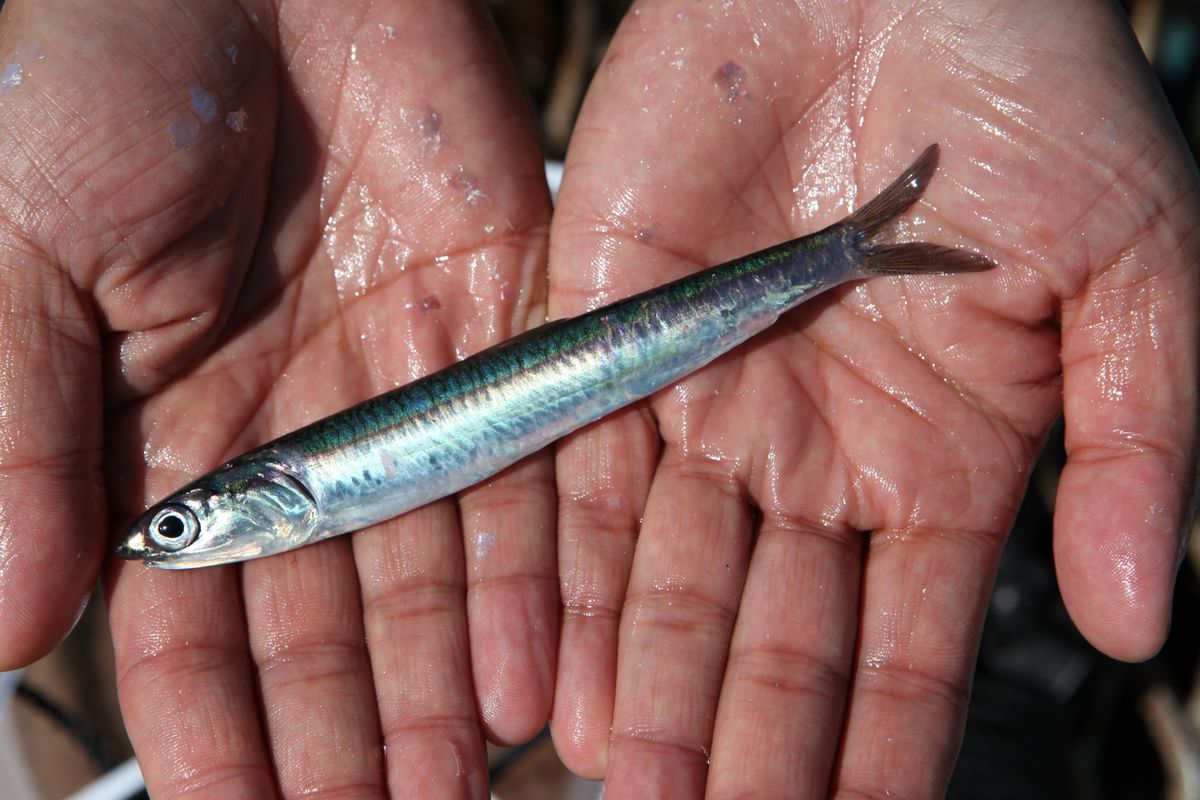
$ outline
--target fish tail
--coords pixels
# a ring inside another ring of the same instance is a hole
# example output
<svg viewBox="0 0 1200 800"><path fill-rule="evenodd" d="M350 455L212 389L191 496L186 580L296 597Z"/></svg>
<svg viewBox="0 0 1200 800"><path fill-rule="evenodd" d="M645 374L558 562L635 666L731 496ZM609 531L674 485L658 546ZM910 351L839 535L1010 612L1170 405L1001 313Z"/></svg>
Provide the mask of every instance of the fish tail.
<svg viewBox="0 0 1200 800"><path fill-rule="evenodd" d="M886 233L890 225L923 195L937 167L940 147L936 143L931 145L897 178L877 196L841 222L850 232L864 258L859 268L867 276L921 273L948 273L984 271L994 267L995 263L985 256L968 251L924 242L896 243L886 241Z"/></svg>

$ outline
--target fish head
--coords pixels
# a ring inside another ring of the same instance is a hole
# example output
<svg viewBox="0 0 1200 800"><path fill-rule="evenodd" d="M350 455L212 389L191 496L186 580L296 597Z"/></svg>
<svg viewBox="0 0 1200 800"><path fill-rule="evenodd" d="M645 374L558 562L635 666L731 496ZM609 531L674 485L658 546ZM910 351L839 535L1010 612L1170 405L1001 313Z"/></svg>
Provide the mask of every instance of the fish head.
<svg viewBox="0 0 1200 800"><path fill-rule="evenodd" d="M117 547L117 556L165 569L183 569L217 565L260 557L296 548L310 541L317 528L319 513L315 498L299 479L277 465L253 461L234 461L185 487L149 509L131 525Z"/></svg>

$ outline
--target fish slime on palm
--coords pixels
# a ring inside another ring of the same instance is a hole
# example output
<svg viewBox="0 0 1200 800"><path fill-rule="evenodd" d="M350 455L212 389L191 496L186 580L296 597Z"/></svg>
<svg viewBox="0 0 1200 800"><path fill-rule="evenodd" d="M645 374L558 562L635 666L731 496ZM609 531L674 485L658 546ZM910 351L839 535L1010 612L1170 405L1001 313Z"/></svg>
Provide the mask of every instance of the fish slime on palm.
<svg viewBox="0 0 1200 800"><path fill-rule="evenodd" d="M677 381L772 325L782 314L819 293L845 282L884 275L971 272L991 269L995 264L980 254L923 242L895 243L888 240L888 227L922 196L937 167L938 147L935 143L874 199L841 221L821 231L728 262L584 314L550 322L439 371L306 426L234 459L159 502L133 523L117 547L117 555L167 569L213 566L276 554L381 522L477 483L569 433Z"/></svg>

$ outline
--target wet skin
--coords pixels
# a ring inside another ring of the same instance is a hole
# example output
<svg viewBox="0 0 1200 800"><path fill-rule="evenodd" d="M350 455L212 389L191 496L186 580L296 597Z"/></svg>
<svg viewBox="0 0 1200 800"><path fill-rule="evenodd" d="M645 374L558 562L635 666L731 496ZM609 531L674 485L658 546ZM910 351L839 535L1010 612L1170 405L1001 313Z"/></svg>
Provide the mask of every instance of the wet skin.
<svg viewBox="0 0 1200 800"><path fill-rule="evenodd" d="M582 111L552 225L535 137L488 22L471 3L237 5L215 1L151 8L9 0L0 26L0 570L0 668L31 662L69 628L107 549L97 519L123 524L154 500L238 451L507 337L542 318L547 254L552 316L570 314L832 221L875 192L929 141L943 142L942 171L911 226L919 238L978 248L1002 267L948 289L942 279L882 279L846 289L783 320L778 330L558 448L474 489L363 533L257 563L182 574L114 563L106 573L125 719L154 796L372 795L485 796L484 742L526 739L550 716L558 749L572 769L608 779L607 797L765 794L938 797L953 762L978 635L995 563L1042 436L1063 409L1070 462L1060 484L1054 533L1060 584L1075 621L1094 644L1118 658L1146 658L1162 642L1194 468L1198 249L1196 172L1122 20L1108 5L1006 2L890 4L657 2L626 18Z"/></svg>

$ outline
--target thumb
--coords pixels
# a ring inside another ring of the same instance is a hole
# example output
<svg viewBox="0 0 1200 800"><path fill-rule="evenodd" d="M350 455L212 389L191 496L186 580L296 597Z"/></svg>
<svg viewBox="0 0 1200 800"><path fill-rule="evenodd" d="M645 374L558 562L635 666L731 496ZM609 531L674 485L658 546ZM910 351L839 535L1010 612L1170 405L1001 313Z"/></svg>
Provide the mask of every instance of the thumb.
<svg viewBox="0 0 1200 800"><path fill-rule="evenodd" d="M102 418L99 341L88 304L65 274L48 261L28 252L0 248L0 621L0 671L23 666L46 654L67 634L85 605L104 553L107 530L101 469Z"/></svg>
<svg viewBox="0 0 1200 800"><path fill-rule="evenodd" d="M1091 281L1082 294L1063 305L1064 407L1068 461L1060 479L1055 522L1055 557L1064 601L1081 631L1097 648L1125 661L1147 659L1162 646L1170 621L1172 589L1190 516L1190 501L1195 481L1197 432L1197 361L1200 356L1200 279L1195 268L1200 259L1194 221L1198 210L1192 193L1173 206L1190 215L1170 226L1164 220L1114 264ZM1169 231L1192 231L1180 240Z"/></svg>

